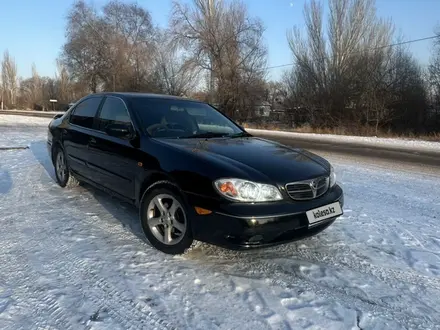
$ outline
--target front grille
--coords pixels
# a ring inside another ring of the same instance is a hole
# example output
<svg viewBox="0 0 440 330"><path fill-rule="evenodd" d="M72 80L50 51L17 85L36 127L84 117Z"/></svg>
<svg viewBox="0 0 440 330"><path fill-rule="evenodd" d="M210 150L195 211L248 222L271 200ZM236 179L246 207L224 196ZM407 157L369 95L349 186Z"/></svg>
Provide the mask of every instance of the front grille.
<svg viewBox="0 0 440 330"><path fill-rule="evenodd" d="M288 194L292 199L297 200L308 200L316 198L321 196L327 192L329 184L329 177L325 176L326 177L321 177L313 179L303 181L299 182L295 182L286 184L286 190ZM315 189L312 187L316 187Z"/></svg>

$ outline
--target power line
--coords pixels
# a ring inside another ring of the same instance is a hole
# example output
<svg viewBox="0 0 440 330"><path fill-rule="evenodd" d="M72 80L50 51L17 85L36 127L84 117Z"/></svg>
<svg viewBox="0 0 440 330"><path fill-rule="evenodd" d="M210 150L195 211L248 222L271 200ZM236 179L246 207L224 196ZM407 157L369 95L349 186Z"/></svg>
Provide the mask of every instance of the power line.
<svg viewBox="0 0 440 330"><path fill-rule="evenodd" d="M408 44L423 41L439 38L440 38L440 35L435 35L433 36L427 37L400 42L373 48L367 49L366 52L383 49L385 48L389 48L406 44ZM285 67L292 66L296 63L287 63L289 64L284 64L266 67L265 70L267 70ZM351 55L365 52L365 51L357 51L359 52L353 52L347 55Z"/></svg>

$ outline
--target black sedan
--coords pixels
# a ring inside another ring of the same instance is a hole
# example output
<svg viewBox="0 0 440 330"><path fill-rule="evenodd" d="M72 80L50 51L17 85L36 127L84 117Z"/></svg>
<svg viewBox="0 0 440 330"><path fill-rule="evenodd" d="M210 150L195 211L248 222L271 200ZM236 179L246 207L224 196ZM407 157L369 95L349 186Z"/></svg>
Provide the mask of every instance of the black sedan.
<svg viewBox="0 0 440 330"><path fill-rule="evenodd" d="M156 248L168 254L182 254L195 239L233 249L268 246L292 241L316 234L328 227L343 213L343 191L337 183L333 167L324 159L312 153L253 136L209 104L193 100L163 95L135 93L98 93L84 97L65 113L54 118L48 126L48 151L54 165L57 182L61 187L72 186L86 182L138 207L143 230L148 240Z"/></svg>

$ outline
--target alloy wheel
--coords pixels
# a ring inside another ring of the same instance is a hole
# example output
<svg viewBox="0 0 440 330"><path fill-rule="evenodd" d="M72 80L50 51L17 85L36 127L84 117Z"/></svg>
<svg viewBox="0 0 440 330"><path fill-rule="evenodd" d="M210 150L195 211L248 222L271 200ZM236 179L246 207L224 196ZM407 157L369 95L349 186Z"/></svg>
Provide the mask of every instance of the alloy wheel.
<svg viewBox="0 0 440 330"><path fill-rule="evenodd" d="M152 198L148 206L147 213L147 223L152 234L162 243L166 245L174 245L180 242L183 238L187 229L187 219L183 207L177 199L168 194L159 194Z"/></svg>
<svg viewBox="0 0 440 330"><path fill-rule="evenodd" d="M63 151L60 150L57 155L56 162L56 172L58 177L61 182L64 182L66 178L67 174L67 168L65 159Z"/></svg>

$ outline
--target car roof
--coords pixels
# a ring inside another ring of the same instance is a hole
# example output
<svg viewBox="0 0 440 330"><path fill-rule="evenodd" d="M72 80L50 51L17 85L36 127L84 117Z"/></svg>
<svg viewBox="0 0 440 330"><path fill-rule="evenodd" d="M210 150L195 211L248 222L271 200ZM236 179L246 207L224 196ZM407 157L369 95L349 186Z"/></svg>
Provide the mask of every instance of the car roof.
<svg viewBox="0 0 440 330"><path fill-rule="evenodd" d="M159 99L181 100L194 102L198 102L203 103L201 101L189 98L170 95L164 94L146 93L136 92L98 92L100 93L90 94L91 95L100 95L105 96L105 95L121 97L121 98L126 99L140 98Z"/></svg>

